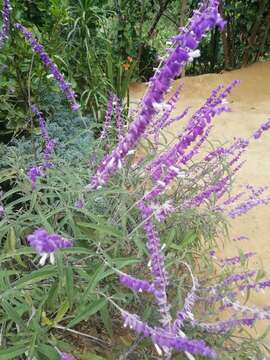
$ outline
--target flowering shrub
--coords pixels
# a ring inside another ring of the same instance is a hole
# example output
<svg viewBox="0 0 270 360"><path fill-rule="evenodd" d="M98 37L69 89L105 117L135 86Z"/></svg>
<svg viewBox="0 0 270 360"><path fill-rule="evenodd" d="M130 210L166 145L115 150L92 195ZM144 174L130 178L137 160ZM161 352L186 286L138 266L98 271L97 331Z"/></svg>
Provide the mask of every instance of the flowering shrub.
<svg viewBox="0 0 270 360"><path fill-rule="evenodd" d="M187 107L180 116L172 117L172 111L182 90L180 86L168 101L164 98L174 78L179 76L184 65L199 56L198 45L204 34L215 26L223 28L224 22L218 12L219 0L209 0L202 3L185 28L175 37L167 58L161 62L137 111L133 112L134 120L125 133L124 117L118 98L113 94L109 97L104 126L99 139L93 141L92 158L83 163L54 158L52 167L51 157L56 144L41 112L35 105L31 110L38 119L45 146L42 152L43 164L29 168L27 154L20 154L18 148L10 149L3 170L5 192L1 195L0 238L6 249L0 259L6 270L1 274L2 294L1 315L5 321L2 332L7 346L0 354L8 359L11 355L42 359L73 359L73 350L63 336L63 332L91 339L101 347L115 347L108 340L83 331L84 320L91 318L90 329L102 321L110 336L115 328L112 319L118 321L114 311L120 312L124 328L128 328L138 335L137 342L152 343L153 347L145 346L143 355L168 359L180 354L190 359L198 357L230 359L239 352L245 356L262 356L262 351L256 340L233 341L233 329L238 326L253 326L257 320L270 318L269 308L261 309L241 304L239 294L270 287L269 281L262 278L259 271L242 269L255 254L250 252L219 260L211 247L227 216L233 219L260 205L267 205L270 201L265 188L258 188L248 185L235 195L229 192L232 181L243 165L242 158L251 140L256 142L270 127L270 120L263 124L250 139L236 138L232 144L220 147L197 157L211 130L214 117L230 110L225 99L239 82L235 81L226 87L222 85L215 89L201 107L191 115L183 129L165 149L159 142L160 132L175 121L180 121L190 113ZM22 32L59 83L71 104L72 110L78 110L74 93L34 37L18 23L15 27ZM196 248L206 259L208 266L200 277L196 275L195 257L187 253ZM139 158L134 149L145 138L154 143L151 151ZM111 141L108 130L112 128L113 112L119 141L109 154L105 154ZM217 281L206 279L206 273L214 270L214 263L220 267ZM209 253L207 257L200 242L204 239ZM127 266L134 266L133 275L127 273ZM225 318L222 314L229 309L233 311ZM143 266L147 255L149 259L148 266ZM112 356L110 352L100 351L105 356ZM242 234L236 240L246 240ZM49 256L51 264L45 264ZM51 171L44 177L47 168ZM85 185L90 175L90 184ZM140 304L141 295L145 301Z"/></svg>

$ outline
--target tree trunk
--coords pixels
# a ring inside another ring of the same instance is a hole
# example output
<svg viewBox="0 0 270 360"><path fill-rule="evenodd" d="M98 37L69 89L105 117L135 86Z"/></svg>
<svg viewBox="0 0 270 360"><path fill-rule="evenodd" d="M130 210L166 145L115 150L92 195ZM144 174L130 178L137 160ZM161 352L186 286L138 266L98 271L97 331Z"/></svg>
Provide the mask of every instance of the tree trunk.
<svg viewBox="0 0 270 360"><path fill-rule="evenodd" d="M152 37L157 26L163 14L166 10L168 6L171 1L172 0L165 0L163 3L163 0L160 4L160 8L148 32L148 36L151 37Z"/></svg>
<svg viewBox="0 0 270 360"><path fill-rule="evenodd" d="M215 65L217 62L217 54L219 35L219 30L216 28L211 31L210 52L210 71L213 72L215 71Z"/></svg>
<svg viewBox="0 0 270 360"><path fill-rule="evenodd" d="M224 29L221 34L223 47L224 53L224 66L225 70L229 70L231 69L230 62L230 53L228 37L228 27L229 19L226 19L227 20L227 24L225 25ZM225 15L224 13L223 4L221 1L220 6L220 12L221 16L225 19Z"/></svg>
<svg viewBox="0 0 270 360"><path fill-rule="evenodd" d="M261 24L263 19L263 14L265 10L266 4L266 0L262 0L260 3L260 7L259 7L257 16L255 21L251 29L250 36L248 39L248 43L243 55L243 60L242 64L243 66L247 66L249 62L250 52L251 49L255 46L256 42L257 35L260 29Z"/></svg>
<svg viewBox="0 0 270 360"><path fill-rule="evenodd" d="M267 40L270 28L270 13L267 17L267 23L266 28L261 41L259 50L258 51L256 55L255 61L256 63L259 59L261 55L262 57L265 53L265 47Z"/></svg>

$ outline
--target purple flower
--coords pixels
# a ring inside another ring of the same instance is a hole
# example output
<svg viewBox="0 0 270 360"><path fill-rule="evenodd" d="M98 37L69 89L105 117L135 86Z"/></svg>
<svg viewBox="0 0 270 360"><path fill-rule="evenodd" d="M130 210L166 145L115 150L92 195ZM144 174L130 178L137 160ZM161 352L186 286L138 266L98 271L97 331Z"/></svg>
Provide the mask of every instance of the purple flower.
<svg viewBox="0 0 270 360"><path fill-rule="evenodd" d="M239 290L241 291L246 290L255 289L256 291L263 290L270 287L270 280L265 280L263 281L262 281L250 284L246 284L239 286Z"/></svg>
<svg viewBox="0 0 270 360"><path fill-rule="evenodd" d="M33 166L27 171L27 175L30 180L32 185L32 187L33 191L36 187L36 182L38 177L41 177L45 175L44 171L44 167L42 166Z"/></svg>
<svg viewBox="0 0 270 360"><path fill-rule="evenodd" d="M45 176L45 174L46 170L53 167L53 164L49 162L49 161L54 150L55 146L57 142L55 139L51 139L49 136L46 125L45 119L43 113L38 109L36 105L33 105L31 109L33 113L37 116L42 136L45 142L45 147L43 151L43 156L45 161L42 165L38 166L31 167L27 172L27 176L28 176L30 180L32 185L32 189L35 189L36 185L37 178L40 177Z"/></svg>
<svg viewBox="0 0 270 360"><path fill-rule="evenodd" d="M168 276L167 272L165 268L165 259L161 248L161 244L160 239L156 230L152 222L149 218L149 214L152 215L152 209L147 207L143 204L140 204L140 208L144 222L144 229L147 236L147 247L149 252L150 260L150 269L154 279L154 285L155 289L154 293L156 300L161 316L161 322L164 326L168 326L171 320L170 310L170 306L167 300L166 288L168 284Z"/></svg>
<svg viewBox="0 0 270 360"><path fill-rule="evenodd" d="M58 83L60 88L64 93L70 104L72 111L78 111L80 107L76 100L76 94L72 89L70 84L66 82L64 76L60 71L56 64L52 61L48 54L45 51L43 46L39 44L38 40L34 36L31 32L27 30L24 26L19 23L15 23L15 28L19 30L28 41L33 51L38 54L41 60L51 73L55 79Z"/></svg>
<svg viewBox="0 0 270 360"><path fill-rule="evenodd" d="M76 360L73 356L66 353L61 353L61 357L60 360Z"/></svg>
<svg viewBox="0 0 270 360"><path fill-rule="evenodd" d="M245 253L241 256L229 257L222 260L221 261L223 264L223 266L228 265L235 265L240 263L242 259L245 260L257 254L254 252L248 252L246 253Z"/></svg>
<svg viewBox="0 0 270 360"><path fill-rule="evenodd" d="M54 263L54 252L58 250L58 249L70 247L72 246L72 241L65 238L57 234L50 234L44 229L41 228L36 230L31 234L27 236L27 240L32 248L38 253L41 257L39 264L44 265L49 256L51 263Z"/></svg>
<svg viewBox="0 0 270 360"><path fill-rule="evenodd" d="M175 212L176 209L175 208L172 201L170 200L169 200L164 203L165 204L153 203L152 202L151 207L158 222L161 222L165 220L171 213Z"/></svg>
<svg viewBox="0 0 270 360"><path fill-rule="evenodd" d="M75 202L75 207L79 209L81 209L85 207L85 204L84 199L77 199Z"/></svg>
<svg viewBox="0 0 270 360"><path fill-rule="evenodd" d="M4 216L5 212L4 208L1 204L0 206L0 218Z"/></svg>
<svg viewBox="0 0 270 360"><path fill-rule="evenodd" d="M211 257L215 257L216 255L216 251L215 250L211 250L209 253L209 254Z"/></svg>
<svg viewBox="0 0 270 360"><path fill-rule="evenodd" d="M267 122L262 124L258 130L257 130L253 133L253 137L255 140L260 138L264 131L266 131L270 129L270 118Z"/></svg>
<svg viewBox="0 0 270 360"><path fill-rule="evenodd" d="M146 337L151 337L153 343L159 351L160 355L162 355L162 349L165 354L168 349L175 349L177 350L208 357L208 358L215 359L217 355L213 350L208 347L204 341L200 340L192 340L188 339L184 336L178 336L173 333L169 331L164 330L160 328L154 328L150 327L147 323L143 322L137 315L122 311L121 314L124 320L124 327L128 327L136 332L145 336Z"/></svg>
<svg viewBox="0 0 270 360"><path fill-rule="evenodd" d="M221 106L223 98L228 95L232 88L234 86L239 82L233 81L220 95L219 93L220 87L214 90L203 106L193 114L181 136L179 141L175 145L152 162L148 167L152 177L156 182L152 189L145 195L144 199L148 201L153 199L163 192L173 180L173 179L179 175L179 168L177 172L176 170L181 164L184 164L188 161L195 155L202 144L206 139L210 131L211 127L208 125L211 121L213 117L219 114L223 111L227 111L228 107ZM190 153L184 156L186 150L192 143L196 141L198 137L201 138ZM165 167L167 171L163 178L162 177L163 171L161 170ZM220 183L220 191L222 190L221 185L225 186L225 184Z"/></svg>
<svg viewBox="0 0 270 360"><path fill-rule="evenodd" d="M192 326L197 327L198 327L208 332L223 333L230 330L231 329L238 326L251 326L255 323L256 319L254 316L251 316L240 319L232 318L228 320L222 321L219 322L206 324L207 323L202 323L195 321L192 322Z"/></svg>
<svg viewBox="0 0 270 360"><path fill-rule="evenodd" d="M113 111L113 106L114 94L110 94L107 105L107 110L105 116L105 120L103 125L103 129L101 134L100 139L104 140L106 137L108 133L109 127L110 129L112 119Z"/></svg>
<svg viewBox="0 0 270 360"><path fill-rule="evenodd" d="M238 241L246 240L250 239L246 236L242 235L236 237L235 238L234 236L233 241Z"/></svg>
<svg viewBox="0 0 270 360"><path fill-rule="evenodd" d="M123 126L124 126L122 114L121 103L119 98L118 98L115 94L113 104L114 104L116 123L116 127L118 134L118 139L121 140L123 136Z"/></svg>
<svg viewBox="0 0 270 360"><path fill-rule="evenodd" d="M154 289L154 285L145 280L141 280L125 274L121 274L119 277L119 280L121 284L135 291L140 292L146 292L153 293Z"/></svg>
<svg viewBox="0 0 270 360"><path fill-rule="evenodd" d="M5 41L8 37L9 26L10 18L10 1L8 0L3 0L2 19L3 23L2 27L0 31L0 49L2 48L5 42Z"/></svg>

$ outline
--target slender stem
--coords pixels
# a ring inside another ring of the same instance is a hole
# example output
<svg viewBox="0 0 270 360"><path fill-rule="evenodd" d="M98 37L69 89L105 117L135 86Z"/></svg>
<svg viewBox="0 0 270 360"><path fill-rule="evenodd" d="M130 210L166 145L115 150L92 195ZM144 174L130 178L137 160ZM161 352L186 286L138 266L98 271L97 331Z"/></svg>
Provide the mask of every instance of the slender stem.
<svg viewBox="0 0 270 360"><path fill-rule="evenodd" d="M54 328L60 330L67 331L77 335L83 336L92 339L94 341L101 343L105 345L107 345L109 344L104 341L91 335L83 333L79 331L72 329L59 325L55 325Z"/></svg>

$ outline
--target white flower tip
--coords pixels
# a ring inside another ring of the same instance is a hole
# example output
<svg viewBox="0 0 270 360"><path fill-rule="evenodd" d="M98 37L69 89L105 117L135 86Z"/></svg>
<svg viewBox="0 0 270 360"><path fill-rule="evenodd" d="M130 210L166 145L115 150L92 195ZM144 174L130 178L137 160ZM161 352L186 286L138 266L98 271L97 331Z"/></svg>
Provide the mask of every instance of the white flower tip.
<svg viewBox="0 0 270 360"><path fill-rule="evenodd" d="M40 267L41 266L44 266L49 255L47 253L43 253L42 255L41 253L41 258L39 262Z"/></svg>
<svg viewBox="0 0 270 360"><path fill-rule="evenodd" d="M196 58L200 57L201 53L200 55L200 50L198 49L193 51L192 51L188 53L189 59L188 59L190 62L193 61L194 58Z"/></svg>
<svg viewBox="0 0 270 360"><path fill-rule="evenodd" d="M50 262L53 266L55 263L55 257L54 253L50 253Z"/></svg>
<svg viewBox="0 0 270 360"><path fill-rule="evenodd" d="M162 356L163 354L162 350L160 348L157 344L154 344L156 350L159 356Z"/></svg>

